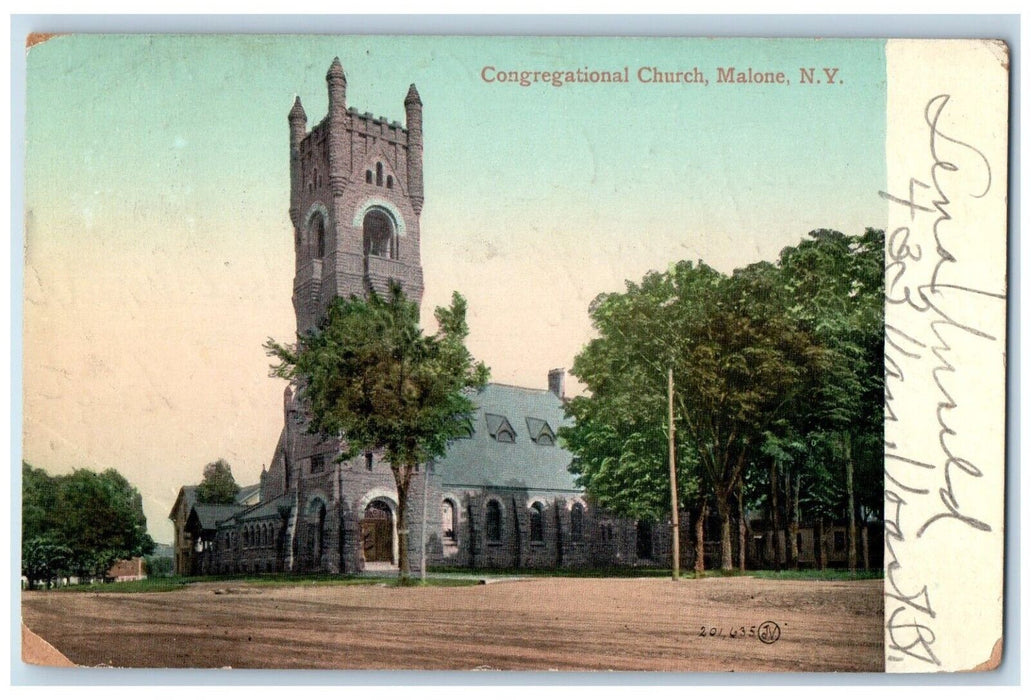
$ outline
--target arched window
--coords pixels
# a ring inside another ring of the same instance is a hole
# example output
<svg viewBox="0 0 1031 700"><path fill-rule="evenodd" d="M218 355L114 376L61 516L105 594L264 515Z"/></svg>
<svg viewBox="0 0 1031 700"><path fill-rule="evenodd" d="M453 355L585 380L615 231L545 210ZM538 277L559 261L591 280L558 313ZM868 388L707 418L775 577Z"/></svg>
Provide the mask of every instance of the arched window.
<svg viewBox="0 0 1031 700"><path fill-rule="evenodd" d="M497 442L511 443L515 442L515 434L506 428L502 428L497 431L496 438Z"/></svg>
<svg viewBox="0 0 1031 700"><path fill-rule="evenodd" d="M574 541L583 541L583 531L584 509L580 503L577 502L573 504L571 511L571 521L570 525L571 533L571 539Z"/></svg>
<svg viewBox="0 0 1031 700"><path fill-rule="evenodd" d="M497 501L492 500L488 502L486 510L486 538L488 542L500 542L502 535L502 517L500 505Z"/></svg>
<svg viewBox="0 0 1031 700"><path fill-rule="evenodd" d="M395 228L393 222L385 211L378 209L372 209L366 214L363 225L364 248L365 256L375 256L396 259L397 255L397 249L395 237Z"/></svg>
<svg viewBox="0 0 1031 700"><path fill-rule="evenodd" d="M386 178L386 186L388 189L392 189L394 184L393 176L389 175Z"/></svg>
<svg viewBox="0 0 1031 700"><path fill-rule="evenodd" d="M367 170L365 176L365 180L367 184L371 184L373 179L372 171L371 170Z"/></svg>
<svg viewBox="0 0 1031 700"><path fill-rule="evenodd" d="M453 545L457 542L456 533L457 529L455 520L456 510L454 503L448 499L442 501L441 510L442 538L444 543Z"/></svg>
<svg viewBox="0 0 1031 700"><path fill-rule="evenodd" d="M530 508L530 540L534 542L543 542L543 507L541 503L535 501Z"/></svg>
<svg viewBox="0 0 1031 700"><path fill-rule="evenodd" d="M383 178L384 174L383 167L382 163L378 162L376 164L376 186L383 186Z"/></svg>
<svg viewBox="0 0 1031 700"><path fill-rule="evenodd" d="M321 213L316 213L311 221L310 228L310 235L309 240L314 241L315 245L314 257L320 259L324 257L326 244L326 223Z"/></svg>

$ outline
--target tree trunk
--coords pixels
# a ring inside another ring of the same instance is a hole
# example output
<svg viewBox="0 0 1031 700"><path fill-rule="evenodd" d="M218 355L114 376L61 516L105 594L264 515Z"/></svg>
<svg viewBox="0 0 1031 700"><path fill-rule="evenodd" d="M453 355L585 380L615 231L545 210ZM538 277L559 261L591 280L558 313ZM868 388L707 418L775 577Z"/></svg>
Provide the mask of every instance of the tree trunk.
<svg viewBox="0 0 1031 700"><path fill-rule="evenodd" d="M851 435L846 432L844 438L844 442L848 519L848 565L850 573L855 574L857 566L857 533L855 511L854 476L854 467L852 459Z"/></svg>
<svg viewBox="0 0 1031 700"><path fill-rule="evenodd" d="M397 508L398 562L398 579L400 585L408 585L410 581L410 575L408 545L408 527L406 513L407 513L408 479L396 469L395 478L398 499ZM410 469L408 466L401 469Z"/></svg>
<svg viewBox="0 0 1031 700"><path fill-rule="evenodd" d="M730 514L730 510L728 494L718 491L716 495L716 503L721 525L720 543L721 551L721 569L729 571L734 569L732 549Z"/></svg>
<svg viewBox="0 0 1031 700"><path fill-rule="evenodd" d="M827 561L827 557L825 545L825 526L822 514L818 519L816 525L815 534L814 553L817 558L817 565L820 570L826 569Z"/></svg>
<svg viewBox="0 0 1031 700"><path fill-rule="evenodd" d="M862 553L863 559L863 566L864 570L870 570L870 555L869 544L868 525L864 522L861 532Z"/></svg>
<svg viewBox="0 0 1031 700"><path fill-rule="evenodd" d="M772 519L773 540L774 566L775 570L780 571L784 557L783 547L780 535L781 531L778 500L779 484L779 480L775 461L771 459L770 464L771 511Z"/></svg>
<svg viewBox="0 0 1031 700"><path fill-rule="evenodd" d="M738 520L739 567L742 573L746 568L747 527L743 505L743 483L739 483L737 496Z"/></svg>
<svg viewBox="0 0 1031 700"><path fill-rule="evenodd" d="M695 554L694 571L697 576L701 576L705 570L704 555L705 557L705 520L708 514L708 504L703 504L700 509L695 524Z"/></svg>
<svg viewBox="0 0 1031 700"><path fill-rule="evenodd" d="M798 541L799 529L799 490L800 488L799 477L796 473L793 486L789 481L789 489L791 501L791 516L789 528L791 540L790 545L792 567L797 570L800 568L800 557L801 553Z"/></svg>

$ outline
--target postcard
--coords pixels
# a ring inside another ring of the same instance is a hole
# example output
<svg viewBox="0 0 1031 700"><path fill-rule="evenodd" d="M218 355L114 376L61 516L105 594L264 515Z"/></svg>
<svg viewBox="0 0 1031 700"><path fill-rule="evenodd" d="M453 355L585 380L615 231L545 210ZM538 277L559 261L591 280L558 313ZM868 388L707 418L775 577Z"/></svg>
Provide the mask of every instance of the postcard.
<svg viewBox="0 0 1031 700"><path fill-rule="evenodd" d="M997 40L33 34L27 48L21 574L22 659L29 664L132 668L936 672L997 668L1003 653L1009 47Z"/></svg>

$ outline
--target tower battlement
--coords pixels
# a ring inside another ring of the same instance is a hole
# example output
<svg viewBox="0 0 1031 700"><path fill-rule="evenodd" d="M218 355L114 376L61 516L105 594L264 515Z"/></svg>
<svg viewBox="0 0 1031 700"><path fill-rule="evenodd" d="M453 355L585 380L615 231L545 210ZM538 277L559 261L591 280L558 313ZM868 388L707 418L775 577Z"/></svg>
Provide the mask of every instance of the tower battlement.
<svg viewBox="0 0 1031 700"><path fill-rule="evenodd" d="M294 230L295 260L294 303L299 333L315 326L334 296L365 296L370 292L385 293L392 279L400 283L409 298L420 303L423 287L420 254L419 219L423 203L422 149L422 101L413 84L404 97L405 125L346 105L347 79L337 58L327 71L328 114L308 131L306 114L298 96L290 113L291 194L290 215Z"/></svg>

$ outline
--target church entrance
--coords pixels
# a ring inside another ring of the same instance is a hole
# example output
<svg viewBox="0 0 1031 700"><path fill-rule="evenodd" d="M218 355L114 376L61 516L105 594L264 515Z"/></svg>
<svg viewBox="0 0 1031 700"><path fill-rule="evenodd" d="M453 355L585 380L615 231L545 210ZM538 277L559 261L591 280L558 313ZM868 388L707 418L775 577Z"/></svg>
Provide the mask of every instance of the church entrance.
<svg viewBox="0 0 1031 700"><path fill-rule="evenodd" d="M391 510L387 504L382 501L377 500L372 502L367 506L361 524L361 530L362 544L365 562L382 562L393 563L393 522Z"/></svg>

